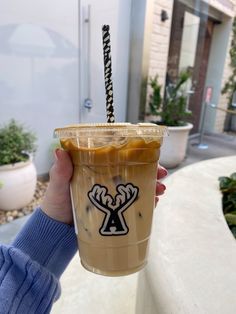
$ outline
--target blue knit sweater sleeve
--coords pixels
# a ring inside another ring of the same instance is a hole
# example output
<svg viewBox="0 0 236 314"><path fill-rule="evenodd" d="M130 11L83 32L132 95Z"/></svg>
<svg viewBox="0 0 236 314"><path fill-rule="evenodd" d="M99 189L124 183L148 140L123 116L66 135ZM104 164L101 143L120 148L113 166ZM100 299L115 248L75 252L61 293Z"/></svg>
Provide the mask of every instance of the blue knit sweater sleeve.
<svg viewBox="0 0 236 314"><path fill-rule="evenodd" d="M0 314L35 314L33 313L42 314L49 313L54 301L60 296L60 289L59 278L67 266L77 250L77 243L74 228L70 226L54 220L49 217L38 208L30 218L10 246L0 245Z"/></svg>

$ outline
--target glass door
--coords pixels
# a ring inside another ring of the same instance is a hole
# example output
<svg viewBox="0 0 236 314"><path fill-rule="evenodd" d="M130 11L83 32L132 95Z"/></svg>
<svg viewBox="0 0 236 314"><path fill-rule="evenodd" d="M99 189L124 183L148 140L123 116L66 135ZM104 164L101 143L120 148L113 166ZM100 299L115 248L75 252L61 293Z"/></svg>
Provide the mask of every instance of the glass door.
<svg viewBox="0 0 236 314"><path fill-rule="evenodd" d="M189 79L185 86L185 91L188 96L188 109L192 111L192 115L189 120L194 126L191 133L197 133L200 127L200 123L203 99L204 95L207 67L213 31L214 25L214 21L208 16L195 9L195 10L189 7L181 1L175 1L173 15L171 36L169 52L168 73L169 79L174 81L182 70L189 70L192 74L191 79Z"/></svg>

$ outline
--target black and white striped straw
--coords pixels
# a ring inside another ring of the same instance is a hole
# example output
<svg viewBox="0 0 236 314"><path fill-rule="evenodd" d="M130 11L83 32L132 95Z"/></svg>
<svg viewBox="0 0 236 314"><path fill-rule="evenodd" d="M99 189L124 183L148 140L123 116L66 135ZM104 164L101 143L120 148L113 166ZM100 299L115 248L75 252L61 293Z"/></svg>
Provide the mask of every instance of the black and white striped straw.
<svg viewBox="0 0 236 314"><path fill-rule="evenodd" d="M103 46L104 66L104 74L105 84L106 100L106 104L107 122L110 123L114 123L115 121L114 113L113 94L112 70L111 54L110 33L109 31L110 29L109 25L103 25L102 30L103 42Z"/></svg>

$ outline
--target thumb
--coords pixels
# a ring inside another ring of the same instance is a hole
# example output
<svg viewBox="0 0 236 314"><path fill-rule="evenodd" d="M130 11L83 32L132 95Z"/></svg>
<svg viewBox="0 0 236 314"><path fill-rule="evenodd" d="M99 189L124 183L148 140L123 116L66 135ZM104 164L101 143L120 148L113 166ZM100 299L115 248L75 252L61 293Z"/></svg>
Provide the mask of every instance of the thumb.
<svg viewBox="0 0 236 314"><path fill-rule="evenodd" d="M55 157L55 161L54 164L51 169L49 174L50 176L50 181L52 181L55 183L68 184L72 176L73 172L73 165L69 153L61 149L56 149L54 153Z"/></svg>
<svg viewBox="0 0 236 314"><path fill-rule="evenodd" d="M50 181L43 200L41 206L42 210L49 216L52 218L65 223L72 224L71 200L70 195L70 185L69 183L72 176L73 170L73 166L69 155L67 152L60 149L55 150L55 161L50 171Z"/></svg>

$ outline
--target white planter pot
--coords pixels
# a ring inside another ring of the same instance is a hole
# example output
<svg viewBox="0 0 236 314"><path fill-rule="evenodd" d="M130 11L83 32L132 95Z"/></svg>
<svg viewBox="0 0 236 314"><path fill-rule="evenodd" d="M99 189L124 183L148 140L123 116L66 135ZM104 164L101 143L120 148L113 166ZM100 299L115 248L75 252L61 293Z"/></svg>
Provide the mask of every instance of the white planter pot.
<svg viewBox="0 0 236 314"><path fill-rule="evenodd" d="M189 132L193 127L192 123L191 125L189 122L186 126L176 127L168 127L169 135L164 140L162 148L161 146L160 164L167 168L174 168L178 166L184 159L185 158L188 139Z"/></svg>
<svg viewBox="0 0 236 314"><path fill-rule="evenodd" d="M37 176L35 167L31 160L24 162L19 162L15 164L0 166L0 210L16 210L22 208L31 202L36 188Z"/></svg>

